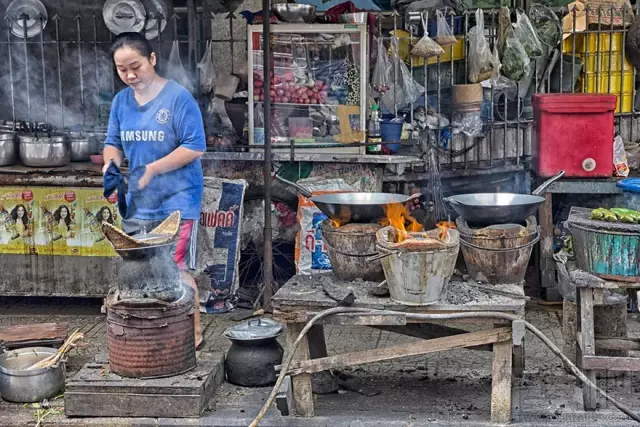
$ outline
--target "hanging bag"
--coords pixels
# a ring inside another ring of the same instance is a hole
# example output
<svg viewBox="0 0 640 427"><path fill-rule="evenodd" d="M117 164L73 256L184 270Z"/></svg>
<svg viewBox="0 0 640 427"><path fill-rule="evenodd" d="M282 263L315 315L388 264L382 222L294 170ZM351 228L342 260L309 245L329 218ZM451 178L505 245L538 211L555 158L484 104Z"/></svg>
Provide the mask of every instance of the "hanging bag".
<svg viewBox="0 0 640 427"><path fill-rule="evenodd" d="M383 95L391 89L392 83L392 78L391 74L392 70L392 66L391 61L382 39L378 39L377 59L372 76L372 82L373 88L378 94Z"/></svg>
<svg viewBox="0 0 640 427"><path fill-rule="evenodd" d="M205 95L210 93L215 92L216 82L216 74L215 67L213 63L212 54L212 48L211 41L207 41L205 54L200 62L197 67L200 71L200 89L201 93Z"/></svg>
<svg viewBox="0 0 640 427"><path fill-rule="evenodd" d="M478 83L486 80L491 77L493 68L493 59L489 45L484 34L484 17L482 9L477 9L475 13L476 22L476 26L469 31L469 81L472 83Z"/></svg>
<svg viewBox="0 0 640 427"><path fill-rule="evenodd" d="M428 35L428 13L426 13L421 17L424 30L424 35L413 48L410 54L424 58L427 58L444 54L444 51L440 45L431 39Z"/></svg>
<svg viewBox="0 0 640 427"><path fill-rule="evenodd" d="M183 66L180 56L179 49L179 43L176 39L173 43L172 48L170 54L169 61L167 69L167 77L174 80L187 89L189 92L194 93L194 87L192 82Z"/></svg>
<svg viewBox="0 0 640 427"><path fill-rule="evenodd" d="M437 34L435 40L437 44L443 47L449 46L455 44L457 40L454 35L452 30L443 13L439 10L436 11L437 23Z"/></svg>

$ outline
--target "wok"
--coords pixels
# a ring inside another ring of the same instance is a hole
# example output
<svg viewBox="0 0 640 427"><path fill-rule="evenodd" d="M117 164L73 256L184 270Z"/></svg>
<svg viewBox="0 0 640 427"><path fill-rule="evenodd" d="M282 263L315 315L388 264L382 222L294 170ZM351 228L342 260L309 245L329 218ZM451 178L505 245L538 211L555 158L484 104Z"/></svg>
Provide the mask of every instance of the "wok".
<svg viewBox="0 0 640 427"><path fill-rule="evenodd" d="M403 204L421 195L408 196L400 194L380 193L345 192L314 196L310 199L320 210L331 219L337 221L341 224L356 222L357 223L377 223L386 217L385 207L394 204Z"/></svg>
<svg viewBox="0 0 640 427"><path fill-rule="evenodd" d="M564 176L564 170L546 181L533 191L531 195L507 193L484 193L456 195L443 199L462 217L469 223L476 225L489 225L511 223L521 223L536 212L537 208L545 201L544 197L539 196L550 184Z"/></svg>

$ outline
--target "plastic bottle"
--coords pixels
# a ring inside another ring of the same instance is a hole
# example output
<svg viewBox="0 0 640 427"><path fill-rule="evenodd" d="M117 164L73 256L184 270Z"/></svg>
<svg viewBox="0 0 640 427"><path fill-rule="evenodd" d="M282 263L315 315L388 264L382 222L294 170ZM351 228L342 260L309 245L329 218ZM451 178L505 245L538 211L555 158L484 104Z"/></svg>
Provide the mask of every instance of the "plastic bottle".
<svg viewBox="0 0 640 427"><path fill-rule="evenodd" d="M614 172L615 176L622 177L627 177L629 174L629 170L627 157L626 152L624 146L624 141L620 135L616 135L614 139L613 146L614 168Z"/></svg>
<svg viewBox="0 0 640 427"><path fill-rule="evenodd" d="M367 143L366 150L367 154L382 154L382 140L380 120L379 112L379 108L377 104L373 104L370 118L369 119L367 129Z"/></svg>

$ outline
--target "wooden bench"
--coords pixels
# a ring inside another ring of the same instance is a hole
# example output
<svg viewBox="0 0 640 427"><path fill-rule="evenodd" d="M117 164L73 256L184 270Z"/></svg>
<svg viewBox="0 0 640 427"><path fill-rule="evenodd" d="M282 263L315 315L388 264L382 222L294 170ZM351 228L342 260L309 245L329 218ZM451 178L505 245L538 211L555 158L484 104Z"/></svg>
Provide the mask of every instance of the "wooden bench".
<svg viewBox="0 0 640 427"><path fill-rule="evenodd" d="M273 297L274 318L287 325L287 347L290 348L307 322L314 316L326 309L339 306L335 300L328 297L323 290L324 281L331 281L334 286L350 286L356 298L352 308L382 310L373 314L338 314L327 317L312 327L297 349L294 361L287 371L291 379L284 382L291 385L292 390L281 390L281 398L291 397L291 402L277 402L284 416L289 413L310 418L314 415L311 375L323 371L351 366L431 353L459 348L468 348L493 351L491 413L491 422L503 424L511 422L511 406L512 374L521 375L524 369L524 325L517 322L513 329L510 321L496 318L478 318L447 321L447 326L431 321L420 321L408 318L403 314L394 314L387 311L397 311L405 313L434 314L486 312L504 312L524 318L525 300L485 292L476 288L484 297L476 301L454 304L448 293L462 292L467 284L460 282L450 282L440 303L429 306L408 306L395 302L388 297L376 297L370 293L377 284L369 282L340 282L332 274L321 278L314 276L294 276ZM353 325L368 326L420 338L424 341L390 347L328 356L326 347L323 325ZM496 285L496 289L524 296L522 284ZM462 329L465 325L487 325L488 329L472 332Z"/></svg>

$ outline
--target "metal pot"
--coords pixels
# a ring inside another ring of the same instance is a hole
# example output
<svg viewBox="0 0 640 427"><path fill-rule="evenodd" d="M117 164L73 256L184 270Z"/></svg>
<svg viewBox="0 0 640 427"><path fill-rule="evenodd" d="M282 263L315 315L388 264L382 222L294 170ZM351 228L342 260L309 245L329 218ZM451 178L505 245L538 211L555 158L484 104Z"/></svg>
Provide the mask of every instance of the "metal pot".
<svg viewBox="0 0 640 427"><path fill-rule="evenodd" d="M34 167L57 167L66 165L71 161L70 145L67 137L63 135L47 134L18 134L20 160L24 165Z"/></svg>
<svg viewBox="0 0 640 427"><path fill-rule="evenodd" d="M231 340L232 344L226 355L225 364L227 379L230 383L242 386L255 387L274 385L277 379L274 367L282 363L283 350L276 339L283 331L283 325L269 319L261 318L251 320L229 328L224 332L225 336Z"/></svg>
<svg viewBox="0 0 640 427"><path fill-rule="evenodd" d="M17 147L15 139L15 134L11 132L2 132L0 135L0 166L6 166L11 165L15 163L17 158Z"/></svg>
<svg viewBox="0 0 640 427"><path fill-rule="evenodd" d="M90 155L97 153L94 147L94 142L91 138L87 137L79 137L70 137L70 154L72 162L85 162L90 160Z"/></svg>
<svg viewBox="0 0 640 427"><path fill-rule="evenodd" d="M56 349L43 347L28 347L1 353L0 358L0 393L3 399L13 402L24 403L39 402L45 399L49 399L57 395L64 389L65 381L65 366L63 362L54 367L31 370L24 369L56 353Z"/></svg>

